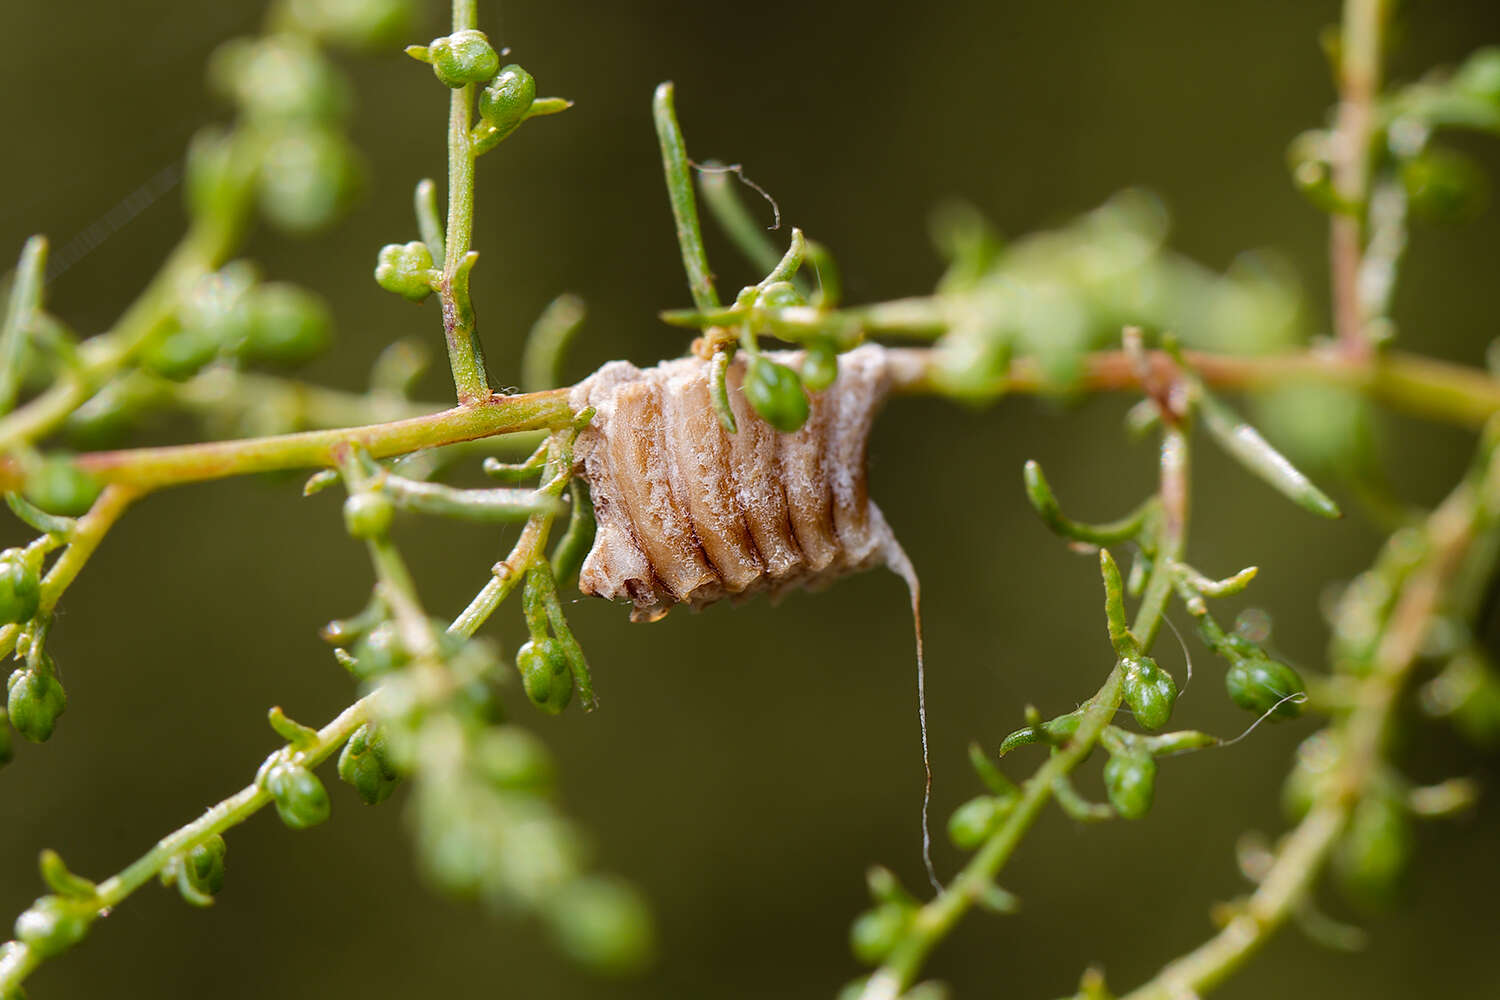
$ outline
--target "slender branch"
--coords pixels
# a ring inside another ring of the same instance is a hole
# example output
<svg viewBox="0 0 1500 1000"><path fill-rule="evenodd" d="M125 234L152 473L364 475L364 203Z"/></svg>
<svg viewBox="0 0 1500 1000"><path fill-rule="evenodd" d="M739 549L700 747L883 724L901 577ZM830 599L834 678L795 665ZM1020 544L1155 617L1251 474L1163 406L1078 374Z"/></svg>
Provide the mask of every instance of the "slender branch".
<svg viewBox="0 0 1500 1000"><path fill-rule="evenodd" d="M470 134L471 116L475 95L475 85L467 84L451 91L447 145L448 153L448 210L442 282L439 289L446 342L458 399L461 404L472 404L483 400L489 393L482 351L477 339L474 313L468 292L468 272L474 261L469 255L472 235L476 154ZM452 7L452 31L475 29L477 25L477 0L454 0Z"/></svg>
<svg viewBox="0 0 1500 1000"><path fill-rule="evenodd" d="M104 490L86 514L77 520L68 541L68 546L55 562L42 582L38 614L45 615L51 612L102 541L104 537L138 495L137 490L121 485L111 485ZM0 629L0 658L14 649L22 628L21 624L9 624Z"/></svg>
<svg viewBox="0 0 1500 1000"><path fill-rule="evenodd" d="M117 874L99 884L95 903L99 915L103 916L164 869L173 859L244 821L271 802L271 794L258 783L252 783L208 810L200 817L163 838L149 851ZM362 725L372 717L378 690L356 702L318 731L315 738L299 749L289 745L273 753L269 759L281 758L311 768L325 761ZM0 951L0 996L11 996L44 960L33 947L19 942L12 942Z"/></svg>
<svg viewBox="0 0 1500 1000"><path fill-rule="evenodd" d="M1340 736L1331 742L1340 748L1338 763L1321 787L1327 790L1285 841L1255 893L1219 933L1198 948L1165 966L1153 979L1126 995L1125 1000L1176 1000L1197 995L1219 983L1243 965L1295 911L1328 858L1353 809L1379 768L1391 723L1433 617L1438 613L1475 537L1478 519L1487 514L1488 505L1465 483L1428 520L1427 536L1434 549L1426 562L1408 577L1381 637L1371 673L1359 679L1349 702L1355 707L1339 724ZM1500 465L1492 456L1488 479L1493 480ZM1489 482L1483 492L1490 493L1496 484Z"/></svg>
<svg viewBox="0 0 1500 1000"><path fill-rule="evenodd" d="M1334 136L1333 182L1341 204L1330 223L1330 261L1335 327L1340 348L1350 359L1367 360L1375 347L1370 337L1368 312L1360 284L1365 248L1366 218L1370 195L1370 176L1375 100L1380 89L1384 31L1390 0L1346 0L1338 58L1340 101Z"/></svg>
<svg viewBox="0 0 1500 1000"><path fill-rule="evenodd" d="M327 467L337 464L336 450L355 443L378 458L505 433L562 426L573 419L565 389L517 396L490 395L482 404L459 407L426 416L366 426L303 432L296 434L178 446L89 453L77 457L76 464L103 482L124 484L146 491L173 485L290 468ZM17 462L0 463L0 490L16 489L22 478Z"/></svg>
<svg viewBox="0 0 1500 1000"><path fill-rule="evenodd" d="M1054 792L1055 786L1087 758L1122 702L1126 667L1124 659L1118 659L1100 689L1083 705L1084 716L1072 737L1022 785L1020 798L1001 824L958 875L939 895L927 903L916 913L911 930L868 981L860 1000L894 1000L915 982L928 955L967 911L982 899ZM1186 436L1175 426L1169 426L1163 439L1160 492L1166 513L1157 556L1131 631L1147 649L1160 626L1171 591L1173 568L1184 550L1187 519L1188 454Z"/></svg>

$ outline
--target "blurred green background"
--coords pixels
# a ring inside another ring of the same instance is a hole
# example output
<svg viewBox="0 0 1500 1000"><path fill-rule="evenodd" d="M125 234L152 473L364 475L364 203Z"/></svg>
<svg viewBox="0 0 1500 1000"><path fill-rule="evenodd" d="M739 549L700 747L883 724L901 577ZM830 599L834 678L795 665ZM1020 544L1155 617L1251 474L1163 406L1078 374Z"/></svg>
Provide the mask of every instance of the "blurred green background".
<svg viewBox="0 0 1500 1000"><path fill-rule="evenodd" d="M482 25L552 93L577 100L565 117L533 124L480 165L474 296L495 381L515 381L520 337L544 303L565 289L585 296L591 315L568 364L575 377L616 356L645 363L681 352L685 337L653 319L659 309L687 304L648 116L653 84L671 77L692 154L739 163L779 200L784 217L837 250L852 302L927 291L942 268L926 239L926 210L945 197L967 197L1012 236L1063 221L1129 184L1157 190L1174 211L1173 245L1219 269L1245 248L1275 247L1299 269L1318 317L1326 315L1324 221L1293 192L1282 160L1290 137L1323 121L1332 94L1315 35L1339 15L1335 2L993 2L761 4L556 1L483 5ZM398 800L371 810L335 782L332 822L294 834L265 814L231 835L227 891L207 913L149 886L32 982L34 996L828 997L857 971L844 943L869 863L888 862L917 887L920 775L907 599L894 576L873 572L821 593L631 626L622 608L581 600L570 613L594 665L603 708L554 720L516 708L557 750L567 807L597 834L602 864L639 882L658 907L663 958L643 981L599 984L563 965L535 930L429 894L417 882ZM275 703L302 721L327 719L352 695L315 629L361 606L370 580L364 553L343 534L333 494L301 500L296 480L228 482L164 493L130 513L68 595L51 641L72 699L56 738L23 748L0 779L0 914L19 913L40 890L35 854L51 845L79 872L102 877L248 779L274 741L263 715ZM925 399L891 404L871 443L873 490L923 577L937 822L978 787L962 756L970 738L993 746L1029 703L1062 712L1092 691L1109 665L1095 567L1047 536L1023 504L1019 466L1034 456L1079 517L1113 516L1150 486L1151 449L1124 443L1119 399L1068 408L1014 399L977 414ZM1042 821L1003 880L1025 900L1018 918L973 917L937 955L930 969L965 997L1061 995L1093 961L1122 989L1209 933L1208 904L1243 892L1232 851L1241 830L1279 831L1278 780L1308 722L1265 728L1233 748L1167 762L1150 818L1083 829L1054 815ZM173 161L194 129L225 114L204 92L201 65L216 43L256 28L258 1L62 0L0 5L7 155L0 159L0 249L42 230L60 246ZM365 197L341 229L300 243L260 234L250 248L271 277L301 280L329 296L338 314L341 343L308 377L360 389L375 353L396 336L439 332L435 306L408 307L369 279L376 247L416 237L408 203L415 179L442 173L445 94L426 70L394 52L350 63L361 103L353 131L371 166ZM1463 822L1426 826L1404 903L1392 914L1360 914L1376 945L1357 957L1326 952L1287 932L1221 996L1494 997L1499 809L1489 800ZM1261 565L1251 597L1274 615L1276 645L1294 662L1316 668L1324 642L1319 597L1365 564L1380 536L1358 516L1320 524L1206 452L1198 468L1194 561L1211 572ZM1494 332L1496 215L1459 227L1417 228L1396 308L1404 347L1476 363ZM61 276L48 292L54 309L82 331L102 329L154 269L183 223L174 191ZM503 539L486 530L411 521L399 533L433 611L453 615L483 581ZM1500 39L1500 7L1454 0L1409 5L1393 67L1402 78ZM1464 465L1468 435L1393 420L1385 426L1394 481L1407 499L1434 500ZM1411 771L1424 780L1500 769L1430 725L1409 732ZM1226 734L1243 727L1205 656L1176 719ZM727 288L753 277L716 241L709 248ZM520 616L507 607L491 627L514 649ZM425 382L425 399L447 398L445 372ZM1470 143L1492 172L1500 163L1494 144ZM952 873L960 858L939 844L938 869ZM411 41L441 33L437 9ZM1182 673L1170 636L1162 662Z"/></svg>

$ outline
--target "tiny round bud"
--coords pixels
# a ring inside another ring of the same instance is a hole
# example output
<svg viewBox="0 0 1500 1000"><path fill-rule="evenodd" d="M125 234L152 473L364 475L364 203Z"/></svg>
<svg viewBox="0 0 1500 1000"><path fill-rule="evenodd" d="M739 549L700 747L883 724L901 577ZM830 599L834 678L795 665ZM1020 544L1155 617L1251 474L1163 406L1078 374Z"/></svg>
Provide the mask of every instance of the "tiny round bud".
<svg viewBox="0 0 1500 1000"><path fill-rule="evenodd" d="M803 358L800 371L802 381L811 392L819 392L833 384L838 375L837 352L832 343L824 341L816 341L808 345Z"/></svg>
<svg viewBox="0 0 1500 1000"><path fill-rule="evenodd" d="M475 754L476 767L496 788L509 791L543 792L552 785L552 768L550 754L538 738L531 733L516 726L506 725L486 730L480 738Z"/></svg>
<svg viewBox="0 0 1500 1000"><path fill-rule="evenodd" d="M344 45L363 48L373 48L396 43L405 32L414 15L412 0L289 0L284 6L289 18L305 32Z"/></svg>
<svg viewBox="0 0 1500 1000"><path fill-rule="evenodd" d="M769 284L759 292L756 302L756 306L761 309L772 310L795 307L805 305L805 300L790 281L777 281Z"/></svg>
<svg viewBox="0 0 1500 1000"><path fill-rule="evenodd" d="M394 622L384 621L371 628L356 644L352 652L355 660L351 670L360 680L368 680L400 668L409 661L410 655L401 637L399 629Z"/></svg>
<svg viewBox="0 0 1500 1000"><path fill-rule="evenodd" d="M529 699L540 708L553 715L564 710L572 697L574 681L567 657L560 643L555 639L543 637L529 640L517 650L516 665L522 679L523 687Z"/></svg>
<svg viewBox="0 0 1500 1000"><path fill-rule="evenodd" d="M338 761L338 774L341 779L355 788L364 804L374 805L388 798L399 782L400 774L391 762L383 731L366 723L358 729L344 746Z"/></svg>
<svg viewBox="0 0 1500 1000"><path fill-rule="evenodd" d="M1124 684L1124 698L1138 723L1147 730L1161 729L1169 721L1178 692L1177 686L1171 674L1160 668L1153 658L1146 656L1128 663Z"/></svg>
<svg viewBox="0 0 1500 1000"><path fill-rule="evenodd" d="M247 117L262 123L295 120L325 122L341 118L350 104L348 83L309 40L288 33L252 39L235 39L219 47L210 59L209 80L214 89L237 104Z"/></svg>
<svg viewBox="0 0 1500 1000"><path fill-rule="evenodd" d="M194 327L170 330L163 336L148 343L141 353L140 358L142 365L165 378L180 381L189 378L214 359L219 351L220 344L202 329Z"/></svg>
<svg viewBox="0 0 1500 1000"><path fill-rule="evenodd" d="M1451 85L1458 90L1480 99L1500 104L1500 47L1490 46L1477 50L1468 57L1452 78Z"/></svg>
<svg viewBox="0 0 1500 1000"><path fill-rule="evenodd" d="M86 513L103 488L92 476L76 465L70 456L62 453L54 453L45 457L40 464L28 473L23 493L29 501L49 513L67 516L78 516Z"/></svg>
<svg viewBox="0 0 1500 1000"><path fill-rule="evenodd" d="M482 83L494 77L500 68L499 57L483 32L467 28L432 41L428 47L428 56L436 76L444 85L455 89L471 84Z"/></svg>
<svg viewBox="0 0 1500 1000"><path fill-rule="evenodd" d="M18 623L29 621L37 612L40 601L40 578L37 570L30 566L22 550L13 548L0 552L0 621L7 623Z"/></svg>
<svg viewBox="0 0 1500 1000"><path fill-rule="evenodd" d="M236 142L243 142L233 134L217 127L207 127L194 134L187 151L183 183L185 200L189 213L196 218L214 218L235 224L254 179L253 158L242 155L242 149L236 149Z"/></svg>
<svg viewBox="0 0 1500 1000"><path fill-rule="evenodd" d="M859 915L851 926L850 938L851 948L857 960L875 966L885 959L904 937L911 922L911 912L908 906L894 902L879 905Z"/></svg>
<svg viewBox="0 0 1500 1000"><path fill-rule="evenodd" d="M367 540L384 536L392 523L394 508L389 498L377 492L365 491L351 494L343 504L343 515L347 531L354 538Z"/></svg>
<svg viewBox="0 0 1500 1000"><path fill-rule="evenodd" d="M1302 712L1302 699L1292 697L1304 692L1304 685L1299 675L1289 666L1264 656L1252 656L1234 661L1226 675L1226 689L1232 701L1245 710L1261 715L1275 708L1270 717L1273 721L1296 718Z"/></svg>
<svg viewBox="0 0 1500 1000"><path fill-rule="evenodd" d="M295 234L309 233L331 224L351 202L359 186L362 171L359 159L343 136L319 127L301 126L276 130L261 153L257 184L260 206L267 220L280 229Z"/></svg>
<svg viewBox="0 0 1500 1000"><path fill-rule="evenodd" d="M189 851L183 861L189 880L194 888L209 896L216 895L222 888L225 870L224 862L227 846L222 836L216 834Z"/></svg>
<svg viewBox="0 0 1500 1000"><path fill-rule="evenodd" d="M1110 756L1105 765L1103 775L1109 801L1120 816L1127 819L1138 819L1145 815L1153 801L1157 764L1153 758L1145 754L1121 754Z"/></svg>
<svg viewBox="0 0 1500 1000"><path fill-rule="evenodd" d="M60 896L51 895L40 898L16 919L14 927L16 938L33 950L40 958L51 958L65 951L82 940L96 914L93 907L83 902L66 899Z"/></svg>
<svg viewBox="0 0 1500 1000"><path fill-rule="evenodd" d="M279 763L266 773L265 786L273 799L279 816L288 827L295 830L305 829L324 822L330 814L330 804L326 790L320 780L304 766L290 763Z"/></svg>
<svg viewBox="0 0 1500 1000"><path fill-rule="evenodd" d="M535 101L536 85L532 75L519 65L511 64L502 68L492 81L487 84L480 93L478 100L478 114L496 130L495 141L503 138L518 127Z"/></svg>
<svg viewBox="0 0 1500 1000"><path fill-rule="evenodd" d="M809 403L800 379L790 368L762 356L756 356L750 360L744 379L743 392L757 413L771 426L780 432L791 433L802 427L809 415Z"/></svg>
<svg viewBox="0 0 1500 1000"><path fill-rule="evenodd" d="M1396 892L1414 846L1410 816L1398 800L1388 795L1376 793L1362 799L1352 813L1349 825L1335 853L1335 867L1341 884L1347 893L1356 900L1367 905L1378 905L1389 902Z"/></svg>
<svg viewBox="0 0 1500 1000"><path fill-rule="evenodd" d="M433 289L428 279L428 272L434 268L434 261L427 245L419 241L414 241L404 244L389 244L379 250L374 271L375 280L380 287L415 302L422 302L432 293Z"/></svg>
<svg viewBox="0 0 1500 1000"><path fill-rule="evenodd" d="M50 669L52 661L44 655L46 670L34 671L25 668L12 673L8 681L7 709L12 726L28 741L37 743L44 742L53 734L58 719L66 707L66 695L62 686Z"/></svg>
<svg viewBox="0 0 1500 1000"><path fill-rule="evenodd" d="M635 890L619 882L593 877L574 880L563 887L547 911L548 921L561 949L575 960L597 972L609 975L627 975L641 971L650 961L654 950L654 933L649 911Z"/></svg>
<svg viewBox="0 0 1500 1000"><path fill-rule="evenodd" d="M303 363L326 349L332 338L332 321L328 308L320 297L305 289L287 283L269 283L251 290L246 306L248 313L247 336L238 351L246 360L291 364Z"/></svg>
<svg viewBox="0 0 1500 1000"><path fill-rule="evenodd" d="M965 850L975 849L993 833L1006 811L998 799L992 796L980 796L970 800L958 807L951 815L947 828L949 838L956 847Z"/></svg>
<svg viewBox="0 0 1500 1000"><path fill-rule="evenodd" d="M1430 149L1401 164L1400 176L1413 212L1427 219L1438 222L1455 222L1471 218L1481 210L1487 198L1487 179L1481 168L1469 157L1451 150Z"/></svg>

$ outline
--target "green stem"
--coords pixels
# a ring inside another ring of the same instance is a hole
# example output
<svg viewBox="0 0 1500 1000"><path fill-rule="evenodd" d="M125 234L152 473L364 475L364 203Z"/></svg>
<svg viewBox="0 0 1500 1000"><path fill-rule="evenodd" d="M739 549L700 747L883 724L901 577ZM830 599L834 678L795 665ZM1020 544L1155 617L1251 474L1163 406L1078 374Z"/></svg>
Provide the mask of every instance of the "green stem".
<svg viewBox="0 0 1500 1000"><path fill-rule="evenodd" d="M330 467L336 464L338 449L353 444L378 458L510 432L566 426L574 418L564 389L514 396L492 395L479 405L463 406L421 417L365 426L313 431L271 437L85 454L78 456L75 463L101 481L151 490L173 485L290 468ZM11 490L22 484L21 468L15 461L0 463L0 489Z"/></svg>
<svg viewBox="0 0 1500 1000"><path fill-rule="evenodd" d="M68 540L68 546L55 562L42 581L38 615L45 617L52 611L112 527L138 495L136 490L120 485L111 485L104 490L87 513L76 521ZM0 629L0 658L9 653L14 647L22 628L21 624L9 624Z"/></svg>
<svg viewBox="0 0 1500 1000"><path fill-rule="evenodd" d="M1383 633L1370 674L1360 679L1348 702L1353 708L1338 724L1338 735L1329 743L1340 748L1339 760L1320 788L1319 800L1283 843L1271 867L1243 908L1215 937L1164 967L1153 979L1127 994L1123 1000L1170 1000L1199 994L1223 981L1244 964L1295 911L1334 848L1355 804L1378 772L1391 722L1400 706L1400 694L1420 658L1421 646L1432 619L1441 610L1475 535L1480 517L1494 518L1490 499L1478 498L1465 483L1429 519L1426 532L1433 546L1428 560L1407 579ZM1500 465L1491 458L1490 479ZM1491 481L1483 493L1492 493L1495 485Z"/></svg>
<svg viewBox="0 0 1500 1000"><path fill-rule="evenodd" d="M477 339L475 318L468 291L467 270L473 263L466 260L471 246L474 203L474 183L476 155L470 135L471 111L474 101L474 84L451 90L447 146L448 154L448 213L445 237L443 275L440 291L445 337L458 400L465 405L476 403L489 395L482 350ZM477 0L454 0L452 7L452 24L454 32L477 27Z"/></svg>
<svg viewBox="0 0 1500 1000"><path fill-rule="evenodd" d="M0 413L8 412L14 401L20 378L19 370L29 325L40 305L45 276L45 266L48 244L43 236L32 236L26 243L16 270L3 323L0 327Z"/></svg>
<svg viewBox="0 0 1500 1000"><path fill-rule="evenodd" d="M656 89L653 101L653 112L670 202L676 226L676 233L693 301L700 311L716 310L720 304L713 282L703 243L690 165L674 105L674 88L672 82L663 82Z"/></svg>
<svg viewBox="0 0 1500 1000"><path fill-rule="evenodd" d="M175 858L244 821L271 802L271 795L259 783L253 783L211 808L197 819L163 838L149 851L117 874L98 884L97 907L101 914L115 907L158 874ZM355 703L318 731L314 740L297 750L289 745L273 754L310 768L315 767L330 756L362 725L372 717L373 705L380 692L375 692ZM0 996L10 996L43 961L33 948L13 941L0 955Z"/></svg>
<svg viewBox="0 0 1500 1000"><path fill-rule="evenodd" d="M968 910L983 898L1059 784L1087 758L1122 702L1126 661L1118 659L1101 688L1083 705L1083 716L1075 733L1022 785L1020 798L998 828L945 890L918 910L910 931L878 971L870 977L860 1000L895 1000L916 981L928 955ZM1169 425L1163 442L1160 491L1164 515L1162 533L1153 569L1131 630L1147 651L1159 629L1172 586L1173 566L1183 552L1187 522L1187 439L1179 428Z"/></svg>

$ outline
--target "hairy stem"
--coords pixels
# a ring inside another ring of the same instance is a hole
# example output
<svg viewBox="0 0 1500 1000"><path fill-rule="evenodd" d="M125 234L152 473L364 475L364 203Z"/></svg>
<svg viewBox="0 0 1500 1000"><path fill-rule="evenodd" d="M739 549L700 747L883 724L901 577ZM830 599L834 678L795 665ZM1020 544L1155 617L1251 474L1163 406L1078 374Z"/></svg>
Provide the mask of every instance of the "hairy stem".
<svg viewBox="0 0 1500 1000"><path fill-rule="evenodd" d="M445 337L458 400L465 405L482 401L489 393L482 351L477 339L475 318L468 290L467 269L473 265L468 258L472 236L476 152L470 134L471 116L475 95L474 84L468 84L451 91L447 142L448 156L448 212L444 251L443 276L440 291ZM454 0L452 7L452 27L454 31L474 29L477 25L477 0Z"/></svg>

